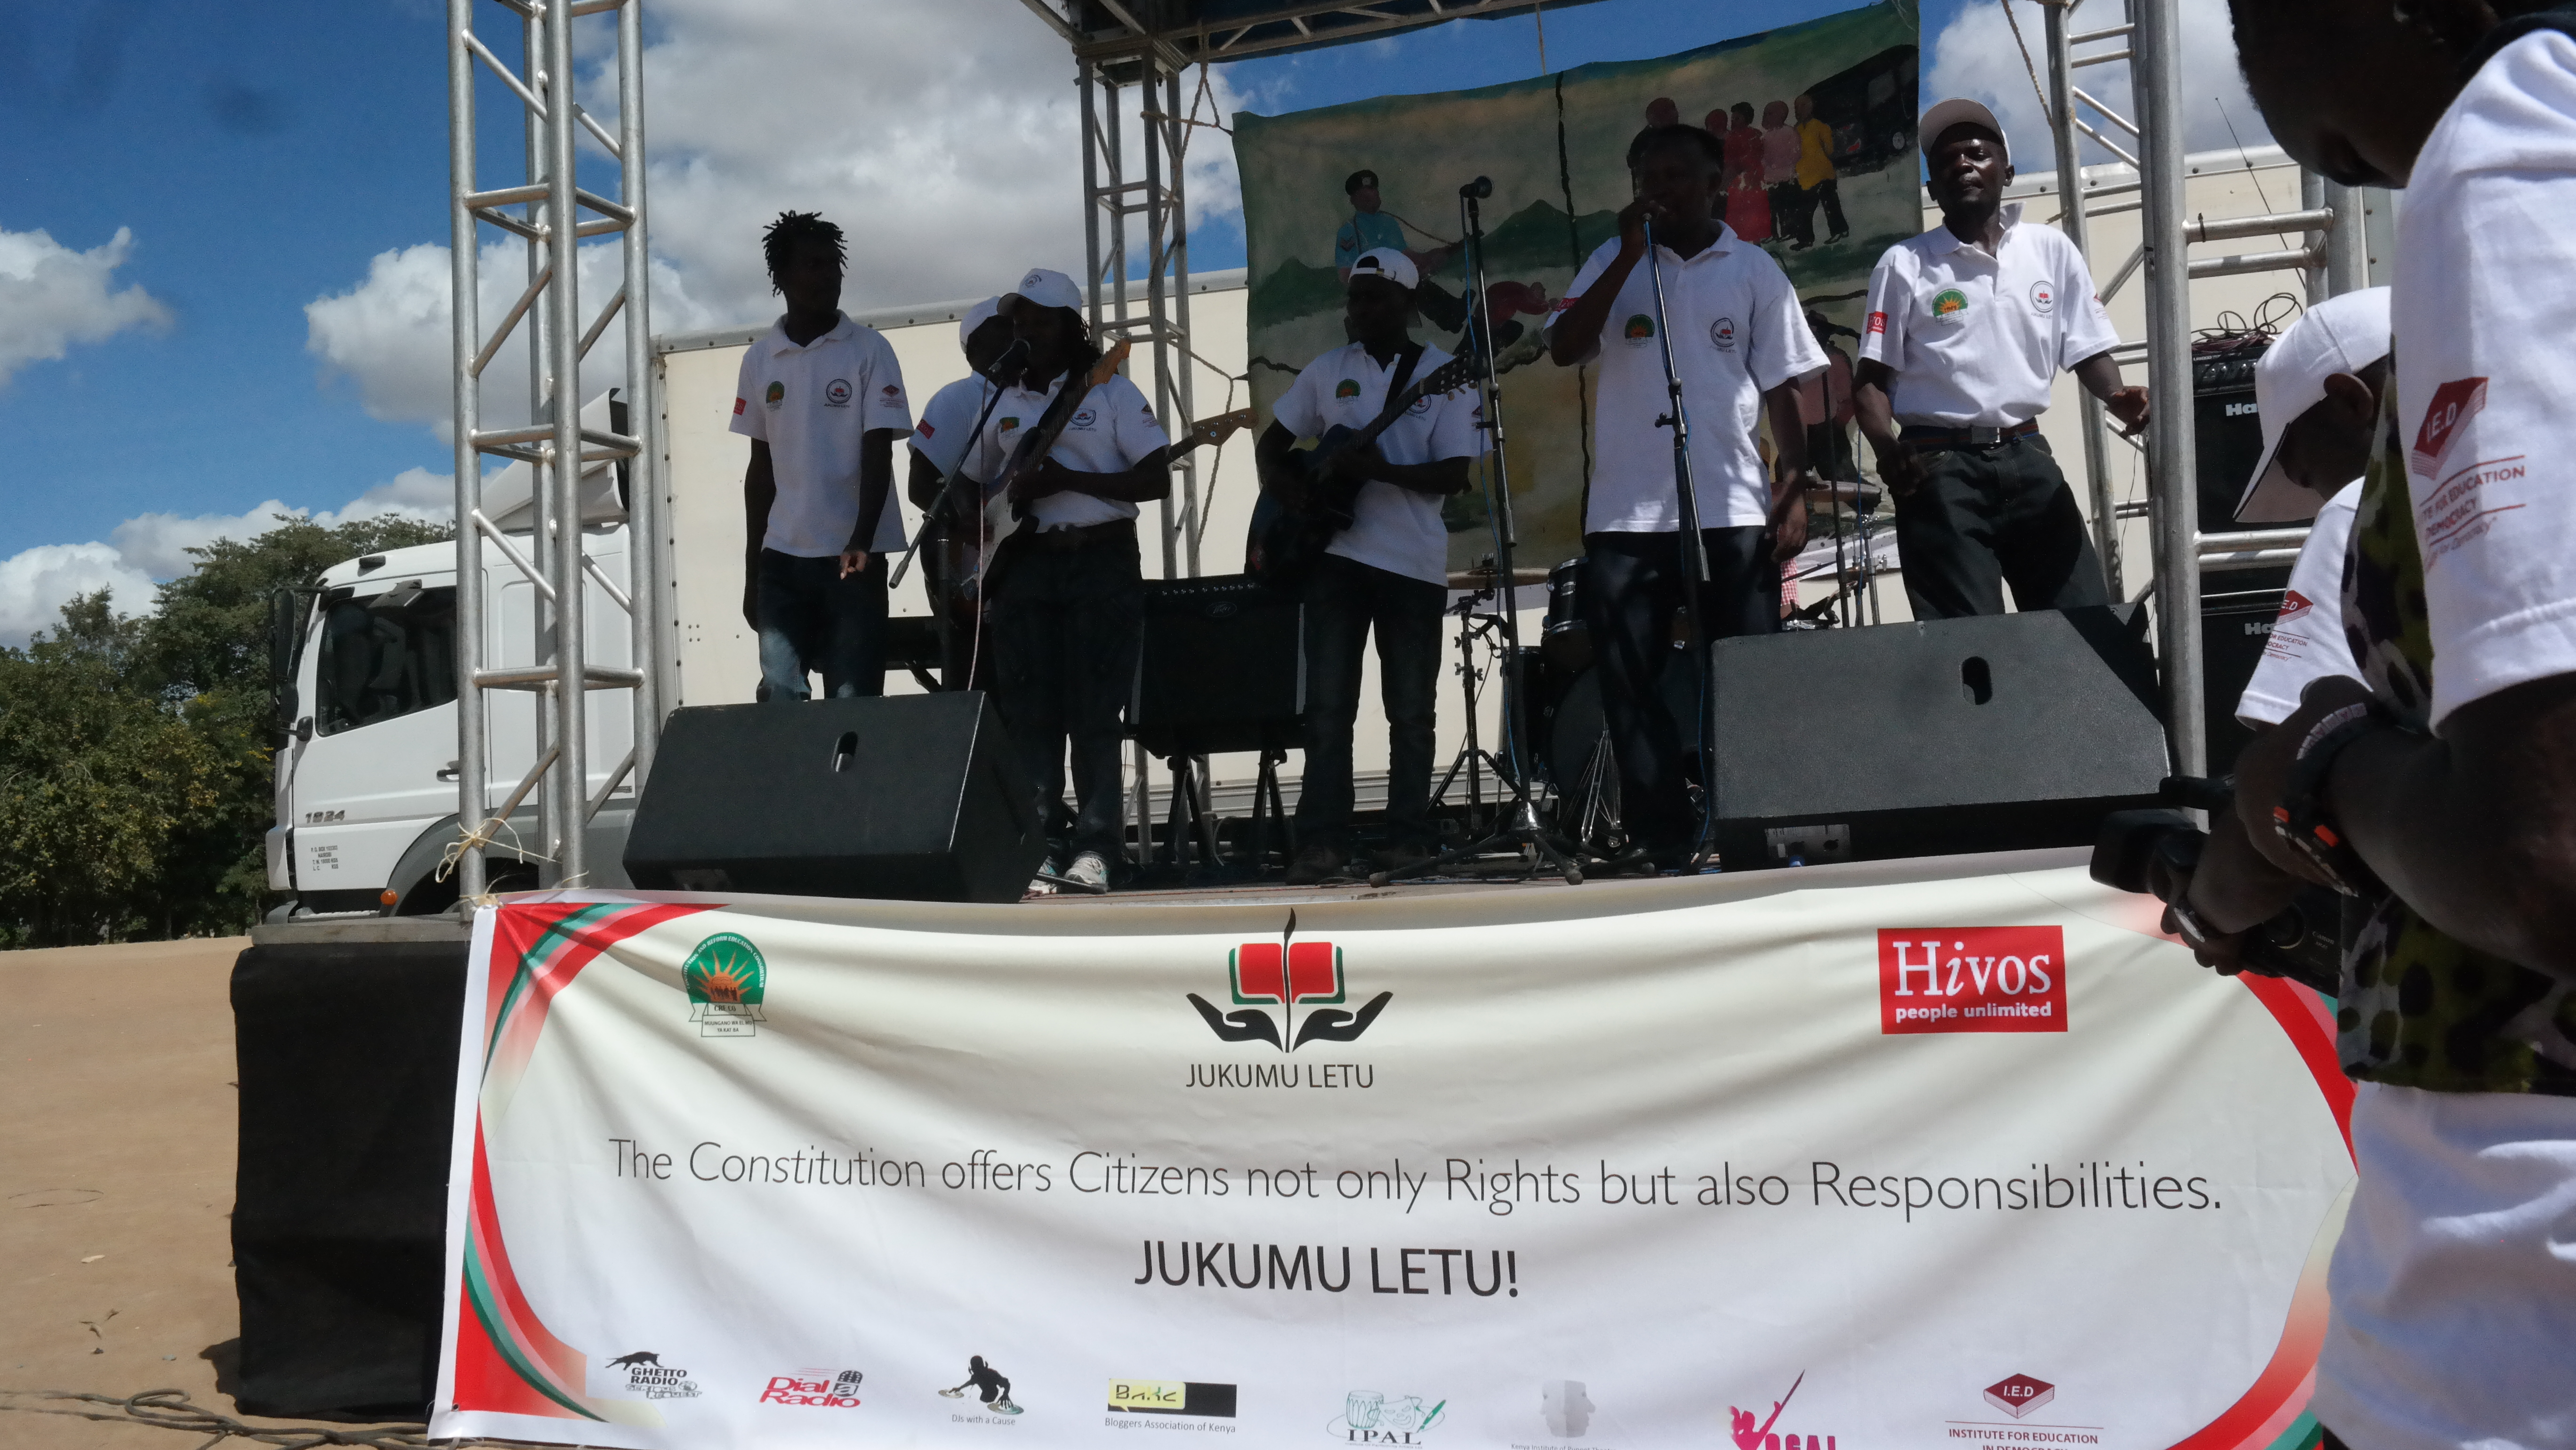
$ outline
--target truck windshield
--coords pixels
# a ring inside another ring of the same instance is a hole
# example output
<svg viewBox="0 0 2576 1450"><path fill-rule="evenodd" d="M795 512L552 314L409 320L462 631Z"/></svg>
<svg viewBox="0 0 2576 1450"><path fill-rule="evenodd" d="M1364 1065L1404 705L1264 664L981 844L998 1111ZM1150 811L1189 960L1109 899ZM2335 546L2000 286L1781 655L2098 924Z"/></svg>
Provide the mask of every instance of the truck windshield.
<svg viewBox="0 0 2576 1450"><path fill-rule="evenodd" d="M454 587L424 588L408 583L371 596L326 598L317 634L314 724L319 734L329 735L374 724L453 701L456 694L454 643L455 597Z"/></svg>

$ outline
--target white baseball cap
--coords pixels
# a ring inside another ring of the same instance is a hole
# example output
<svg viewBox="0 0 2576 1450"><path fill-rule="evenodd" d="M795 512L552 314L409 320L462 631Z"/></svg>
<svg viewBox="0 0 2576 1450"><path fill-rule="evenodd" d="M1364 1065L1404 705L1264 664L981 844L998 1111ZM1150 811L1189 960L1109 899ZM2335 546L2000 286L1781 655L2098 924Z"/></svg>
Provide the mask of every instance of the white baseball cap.
<svg viewBox="0 0 2576 1450"><path fill-rule="evenodd" d="M1419 276L1414 263L1400 250L1392 248L1377 248L1363 253L1353 262L1351 270L1354 278L1363 275L1376 276L1393 283L1410 293L1418 286Z"/></svg>
<svg viewBox="0 0 2576 1450"><path fill-rule="evenodd" d="M1989 131L1997 138L2005 153L2004 159L2009 163L2009 143L2002 126L1990 109L1977 101L1963 98L1948 98L1936 103L1923 114L1918 133L1919 145L1928 150L1951 128L1962 123L1973 123Z"/></svg>
<svg viewBox="0 0 2576 1450"><path fill-rule="evenodd" d="M1071 278L1061 272L1045 269L1030 269L1006 297L1018 296L1043 306L1080 310L1083 305L1083 295Z"/></svg>
<svg viewBox="0 0 2576 1450"><path fill-rule="evenodd" d="M2325 381L2336 373L2357 373L2389 355L2391 348L2391 313L2389 288L2374 287L2336 295L2314 306L2274 340L2255 365L2255 392L2263 442L2262 452L2233 516L2241 523L2287 523L2313 518L2319 502L2315 494L2296 485L2277 464L2276 453L2288 426L2326 398Z"/></svg>
<svg viewBox="0 0 2576 1450"><path fill-rule="evenodd" d="M998 295L977 303L966 312L961 321L959 334L961 349L968 346L974 333L985 323L998 315L1002 298Z"/></svg>

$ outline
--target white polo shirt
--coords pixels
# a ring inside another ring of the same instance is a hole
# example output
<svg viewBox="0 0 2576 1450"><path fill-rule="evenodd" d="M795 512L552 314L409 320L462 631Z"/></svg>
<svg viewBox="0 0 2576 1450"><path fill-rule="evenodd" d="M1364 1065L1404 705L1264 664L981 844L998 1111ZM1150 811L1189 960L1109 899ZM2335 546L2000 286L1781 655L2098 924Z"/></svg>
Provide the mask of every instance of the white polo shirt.
<svg viewBox="0 0 2576 1450"><path fill-rule="evenodd" d="M2424 610L2435 662L2429 723L2435 728L2456 707L2520 683L2576 671L2576 454L2576 401L2566 382L2576 358L2576 292L2564 281L2576 259L2576 39L2546 30L2518 38L2482 67L2447 110L2419 153L2399 220L2398 255L2391 296L2399 434L2424 570Z"/></svg>
<svg viewBox="0 0 2576 1450"><path fill-rule="evenodd" d="M2249 726L2274 726L2297 711L2303 691L2315 680L2339 675L2358 678L2360 673L2344 630L2342 605L2346 551L2362 488L2355 481L2322 505L2292 569L2283 601L2262 655L2234 711L2237 720Z"/></svg>
<svg viewBox="0 0 2576 1450"><path fill-rule="evenodd" d="M1445 587L1447 576L1447 536L1439 497L1374 479L1364 482L1356 497L1352 526L1335 534L1326 552L1410 578ZM1273 418L1300 438L1318 438L1335 426L1366 428L1386 406L1393 367L1379 364L1362 344L1353 343L1319 356L1303 370L1273 408ZM1484 451L1480 396L1470 387L1417 399L1375 441L1388 464L1415 465L1455 458L1475 458ZM1451 360L1451 355L1436 346L1424 345L1411 377L1418 382Z"/></svg>
<svg viewBox="0 0 2576 1450"><path fill-rule="evenodd" d="M1091 389L1047 456L1078 472L1113 473L1126 471L1169 442L1141 391L1121 374ZM1066 379L1060 378L1036 393L1016 384L1005 387L966 467L966 476L980 484L990 483L1010 461L1024 429L1035 428ZM1104 499L1067 490L1038 499L1030 506L1042 532L1137 518L1139 507L1131 501Z"/></svg>
<svg viewBox="0 0 2576 1450"><path fill-rule="evenodd" d="M1891 395L1894 415L1901 425L2013 427L2033 420L2047 407L2054 375L2114 346L2119 342L2079 250L2054 227L2022 222L2019 203L2002 208L2003 239L1993 255L1940 226L1888 248L1871 272L1861 357L1888 365L1896 374Z"/></svg>
<svg viewBox="0 0 2576 1450"><path fill-rule="evenodd" d="M920 420L908 441L910 447L944 476L963 457L972 439L975 423L995 386L978 375L972 374L941 387L922 408Z"/></svg>
<svg viewBox="0 0 2576 1450"><path fill-rule="evenodd" d="M896 355L879 332L843 317L832 329L802 347L787 338L782 321L749 348L741 366L730 430L768 444L777 487L762 547L797 557L836 557L849 545L858 519L862 441L868 431L908 432L912 425ZM874 532L873 551L901 551L906 541L896 488L890 486Z"/></svg>
<svg viewBox="0 0 2576 1450"><path fill-rule="evenodd" d="M1771 483L1755 442L1764 392L1824 367L1828 358L1808 328L1793 285L1774 258L1721 223L1715 242L1688 260L1658 244L1665 302L1673 326L1673 361L1690 421L1692 474L1702 528L1761 526L1769 521ZM1674 532L1680 527L1670 432L1653 421L1669 410L1650 266L1641 258L1611 303L1597 353L1593 471L1585 532ZM1590 255L1550 317L1550 326L1608 269L1620 250L1615 236Z"/></svg>

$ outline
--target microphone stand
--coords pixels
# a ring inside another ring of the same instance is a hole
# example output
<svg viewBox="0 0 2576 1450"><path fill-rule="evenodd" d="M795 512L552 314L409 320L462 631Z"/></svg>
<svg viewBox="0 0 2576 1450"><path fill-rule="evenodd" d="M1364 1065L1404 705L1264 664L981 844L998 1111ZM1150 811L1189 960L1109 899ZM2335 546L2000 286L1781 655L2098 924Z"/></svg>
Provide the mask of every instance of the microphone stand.
<svg viewBox="0 0 2576 1450"><path fill-rule="evenodd" d="M1513 568L1514 529L1491 307L1487 289L1479 199L1491 195L1491 179L1481 176L1460 188L1462 231L1475 307L1472 350L1479 365L1477 381L1490 439L1491 468L1486 474L1487 500L1495 547L1495 583L1500 595L1499 617L1503 656L1503 745L1512 797L1508 810L1498 813L1495 829L1483 839L1399 871L1371 873L1370 884L1378 888L1505 848L1516 849L1533 867L1532 875L1553 874L1572 886L1584 880L1576 848L1560 839L1540 818L1531 794L1528 745L1522 728L1525 669L1519 638Z"/></svg>
<svg viewBox="0 0 2576 1450"><path fill-rule="evenodd" d="M1703 786L1703 807L1690 858L1690 868L1695 874L1711 854L1711 838L1717 807L1717 768L1714 738L1716 691L1706 614L1712 580L1696 497L1695 479L1689 451L1689 429L1682 385L1675 367L1669 318L1651 217L1643 219L1645 250L1656 314L1657 336L1667 389L1670 412L1656 419L1656 425L1672 429L1675 483L1679 507L1680 552L1690 584L1688 654L1697 675L1697 738ZM1658 698L1649 697L1638 708L1660 709Z"/></svg>
<svg viewBox="0 0 2576 1450"><path fill-rule="evenodd" d="M925 524L938 520L948 507L962 480L965 465L998 403L1003 386L1000 379L1006 375L1002 365L1026 353L1028 344L1021 339L994 361L990 370L975 374L987 382L991 390L973 429L969 434L967 448L942 480L941 487L925 517ZM889 576L889 590L900 585L927 532L927 528L917 532L902 558Z"/></svg>

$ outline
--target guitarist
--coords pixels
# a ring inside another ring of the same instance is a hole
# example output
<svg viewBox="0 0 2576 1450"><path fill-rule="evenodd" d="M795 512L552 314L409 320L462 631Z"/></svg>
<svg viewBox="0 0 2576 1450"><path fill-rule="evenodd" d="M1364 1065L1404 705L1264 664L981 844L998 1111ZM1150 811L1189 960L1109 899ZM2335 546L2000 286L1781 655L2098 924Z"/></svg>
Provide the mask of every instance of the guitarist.
<svg viewBox="0 0 2576 1450"><path fill-rule="evenodd" d="M960 322L960 342L970 374L939 389L925 405L909 442L908 498L926 515L922 557L924 590L941 631L943 684L947 689L989 688L993 669L988 652L979 648L979 621L961 618L953 603L957 559L947 519L930 520L944 479L965 457L975 429L997 385L987 376L1015 339L1011 319L1001 314L999 296L976 303ZM997 457L983 466L988 475L999 467Z"/></svg>
<svg viewBox="0 0 2576 1450"><path fill-rule="evenodd" d="M1378 861L1387 870L1416 864L1434 854L1428 812L1447 555L1440 499L1468 488L1470 461L1484 452L1480 400L1469 390L1422 396L1404 405L1372 444L1330 452L1313 484L1289 452L1300 438L1320 438L1333 428L1363 429L1381 418L1390 402L1451 358L1410 338L1418 277L1414 263L1399 249L1378 247L1355 258L1346 286L1346 322L1353 341L1312 361L1280 400L1256 451L1265 482L1292 512L1316 509L1332 494L1350 495L1349 524L1334 534L1304 582L1304 643L1309 681L1305 770L1297 812L1299 848L1287 878L1291 885L1311 884L1347 872L1353 804L1353 741L1367 637L1375 630L1389 734L1388 842Z"/></svg>
<svg viewBox="0 0 2576 1450"><path fill-rule="evenodd" d="M1051 856L1049 871L1087 890L1105 890L1122 831L1121 709L1132 687L1142 595L1136 524L1139 504L1168 495L1167 437L1135 384L1113 372L1059 413L1063 428L1043 457L1017 472L1009 468L1024 435L1036 433L1065 386L1079 387L1102 359L1078 312L1083 297L1073 281L1060 272L1034 268L1000 302L1027 362L1002 370L1000 398L967 460L965 477L986 487L1007 479L1011 499L1026 515L1025 533L987 545L996 551L981 588L997 663L997 699L1036 796L1039 819L1052 822L1060 810L1068 741L1076 800L1070 864ZM957 527L978 528L979 487Z"/></svg>

